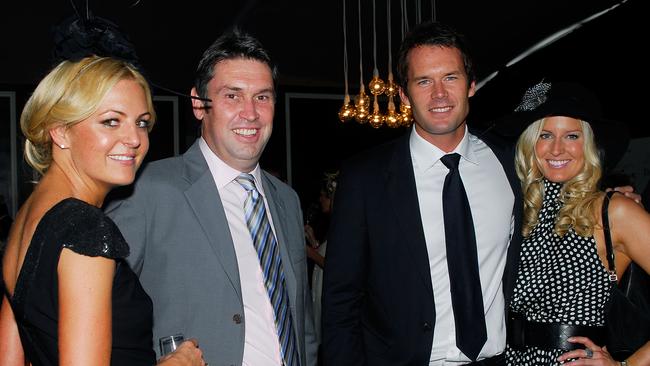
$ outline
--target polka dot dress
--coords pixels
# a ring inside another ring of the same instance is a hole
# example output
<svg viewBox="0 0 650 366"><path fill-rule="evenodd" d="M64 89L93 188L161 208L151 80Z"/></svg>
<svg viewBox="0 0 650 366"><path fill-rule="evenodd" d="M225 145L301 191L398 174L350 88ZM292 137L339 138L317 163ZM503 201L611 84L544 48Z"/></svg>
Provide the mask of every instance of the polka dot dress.
<svg viewBox="0 0 650 366"><path fill-rule="evenodd" d="M604 324L604 307L609 297L609 282L607 272L598 255L594 238L578 236L571 228L562 238L553 232L557 214L562 205L559 199L561 184L544 180L545 191L543 205L539 213L537 225L528 237L522 242L520 266L510 309L522 314L530 321L592 326L600 326ZM558 349L542 349L535 347L527 347L523 349L514 349L507 347L506 356L508 366L543 365L560 365L555 359L566 351Z"/></svg>

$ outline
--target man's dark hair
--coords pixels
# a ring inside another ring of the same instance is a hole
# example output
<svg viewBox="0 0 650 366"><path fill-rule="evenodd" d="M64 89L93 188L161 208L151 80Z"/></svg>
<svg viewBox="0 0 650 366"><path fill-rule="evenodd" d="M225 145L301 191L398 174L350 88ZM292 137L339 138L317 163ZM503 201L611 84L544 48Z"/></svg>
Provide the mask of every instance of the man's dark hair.
<svg viewBox="0 0 650 366"><path fill-rule="evenodd" d="M404 91L406 91L408 71L408 55L411 50L420 46L435 46L457 48L461 53L463 60L465 69L468 79L468 83L475 81L475 75L472 61L469 50L468 42L464 35L460 33L451 27L439 22L427 22L419 24L407 33L401 44L398 55L397 74L399 84Z"/></svg>
<svg viewBox="0 0 650 366"><path fill-rule="evenodd" d="M277 82L277 68L272 62L268 53L256 38L235 28L221 36L204 52L197 68L194 86L199 96L203 98L208 98L207 93L207 86L214 75L214 66L221 61L241 58L259 61L268 65L271 70L274 84Z"/></svg>

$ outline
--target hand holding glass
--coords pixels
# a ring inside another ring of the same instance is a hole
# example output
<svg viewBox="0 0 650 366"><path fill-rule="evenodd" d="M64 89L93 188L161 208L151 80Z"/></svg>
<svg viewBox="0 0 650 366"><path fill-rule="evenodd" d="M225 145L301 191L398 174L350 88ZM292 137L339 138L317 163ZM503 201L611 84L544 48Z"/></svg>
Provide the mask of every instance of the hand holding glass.
<svg viewBox="0 0 650 366"><path fill-rule="evenodd" d="M185 340L184 335L179 333L174 335L159 338L160 352L161 357L166 355L175 351L178 346Z"/></svg>

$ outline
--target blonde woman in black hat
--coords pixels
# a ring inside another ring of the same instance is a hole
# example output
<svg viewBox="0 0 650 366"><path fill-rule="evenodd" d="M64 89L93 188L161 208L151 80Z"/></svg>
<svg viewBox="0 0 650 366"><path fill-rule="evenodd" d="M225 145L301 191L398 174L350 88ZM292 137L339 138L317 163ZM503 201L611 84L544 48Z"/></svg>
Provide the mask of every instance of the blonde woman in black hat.
<svg viewBox="0 0 650 366"><path fill-rule="evenodd" d="M602 167L594 132L606 134L609 139L620 127L602 118L597 101L591 92L576 84L560 83L540 83L527 91L513 119L527 127L518 140L516 154L516 168L524 196L523 242L513 301L509 303L507 365L650 365L650 341L623 362L615 361L604 346L605 307L610 295L610 281L601 214L605 194L598 188ZM609 206L609 221L619 277L633 260L646 271L650 273L650 214L633 201L615 193Z"/></svg>

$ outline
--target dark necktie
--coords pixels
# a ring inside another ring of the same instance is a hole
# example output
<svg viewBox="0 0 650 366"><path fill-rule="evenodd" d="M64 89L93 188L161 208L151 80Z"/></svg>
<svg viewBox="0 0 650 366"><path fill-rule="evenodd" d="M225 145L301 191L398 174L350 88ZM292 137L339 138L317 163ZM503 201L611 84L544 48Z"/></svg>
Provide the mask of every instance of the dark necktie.
<svg viewBox="0 0 650 366"><path fill-rule="evenodd" d="M278 245L267 216L263 198L256 188L253 175L242 173L235 179L248 193L244 206L247 225L251 234L264 276L267 293L274 310L276 327L283 359L283 365L290 366L299 366L299 360L288 297L286 289L283 268Z"/></svg>
<svg viewBox="0 0 650 366"><path fill-rule="evenodd" d="M443 210L448 268L449 272L451 297L455 323L457 347L469 358L475 362L487 338L484 310L478 264L478 259L474 228L471 211L464 186L458 168L460 154L454 153L443 156L440 160L449 170L444 182L443 191Z"/></svg>

